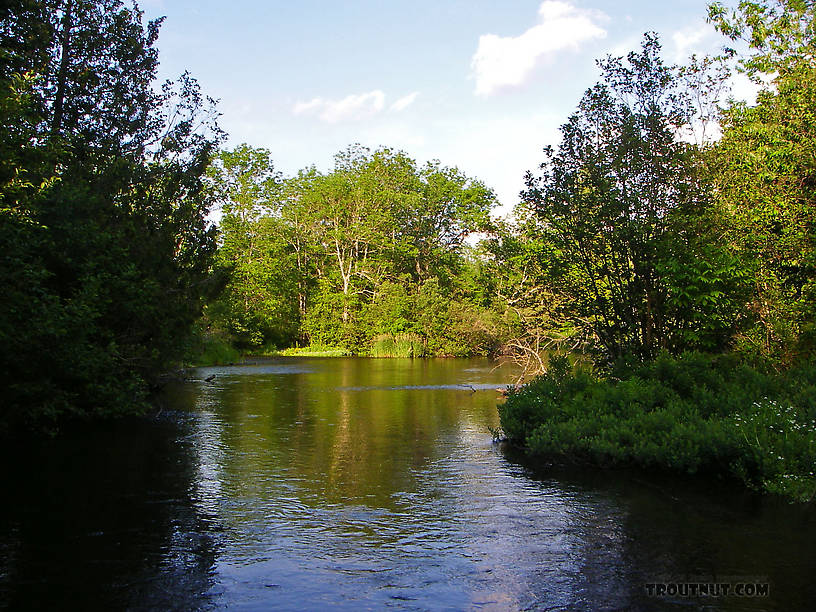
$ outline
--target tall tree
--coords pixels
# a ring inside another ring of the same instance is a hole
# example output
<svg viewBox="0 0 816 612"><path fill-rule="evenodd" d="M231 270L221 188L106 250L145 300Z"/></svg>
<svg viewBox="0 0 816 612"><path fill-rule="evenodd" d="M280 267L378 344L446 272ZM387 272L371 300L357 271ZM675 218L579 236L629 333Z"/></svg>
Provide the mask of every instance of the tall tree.
<svg viewBox="0 0 816 612"><path fill-rule="evenodd" d="M736 10L728 11L719 3L710 6L709 15L717 28L732 40L742 39L750 45L751 53L741 61L741 68L762 87L755 106L734 104L724 112L723 136L715 151L718 194L721 204L732 217L731 239L742 248L745 261L752 261L754 286L751 308L759 324L742 338L750 350L787 361L816 350L816 231L813 220L816 201L816 112L816 6L813 2L798 0L768 0L760 2L741 1Z"/></svg>
<svg viewBox="0 0 816 612"><path fill-rule="evenodd" d="M447 318L450 313L446 299L458 291L456 280L467 267L465 256L465 239L470 233L489 228L489 211L495 200L491 190L455 169L432 163L421 169L405 153L384 148L372 152L357 145L340 152L330 173L308 168L280 184L267 182L272 166L266 151L244 148L221 155L212 170L216 186L223 185L225 203L220 261L229 263L229 285L224 295L207 309L217 323L242 344L291 342L295 337L272 333L274 329L300 325L296 341L340 345L355 352L368 352L374 335L410 332L424 337L437 331L459 337L438 346L440 352L468 352L459 341L473 311L463 306L459 328L442 319L426 325L431 310ZM421 314L417 305L424 300L429 307ZM494 346L479 339L480 346Z"/></svg>
<svg viewBox="0 0 816 612"><path fill-rule="evenodd" d="M691 103L680 86L675 69L662 63L657 37L646 34L641 51L599 62L604 79L584 94L577 111L561 129L562 141L556 152L549 148L539 176L528 173L522 204L538 222L539 236L552 245L554 285L570 306L566 312L576 326L589 328L602 354L609 360L628 354L647 359L662 348L680 348L683 344L677 333L676 290L686 290L687 283L671 279L666 261L683 259L684 242L675 240L677 223L682 214L700 219L708 204L705 187L698 178L694 148L677 137L694 120ZM708 295L693 295L694 307L685 309L686 315L705 308Z"/></svg>
<svg viewBox="0 0 816 612"><path fill-rule="evenodd" d="M160 20L143 25L140 10L119 0L70 0L38 2L15 0L0 10L2 126L17 126L1 138L0 229L3 240L2 284L10 289L0 313L0 383L6 391L3 425L56 426L63 417L117 414L142 408L147 388L179 353L190 325L200 313L215 245L214 232L205 219L209 204L201 178L219 134L214 109L187 75L157 91L152 87L157 65L156 41Z"/></svg>
<svg viewBox="0 0 816 612"><path fill-rule="evenodd" d="M232 151L222 151L214 160L207 173L214 195L221 208L221 242L216 262L228 279L225 289L218 299L208 307L208 314L228 327L227 331L244 347L266 344L287 345L295 339L299 322L299 316L294 298L297 280L296 262L289 251L286 236L289 232L280 218L282 191L282 177L275 169L269 151L242 144Z"/></svg>

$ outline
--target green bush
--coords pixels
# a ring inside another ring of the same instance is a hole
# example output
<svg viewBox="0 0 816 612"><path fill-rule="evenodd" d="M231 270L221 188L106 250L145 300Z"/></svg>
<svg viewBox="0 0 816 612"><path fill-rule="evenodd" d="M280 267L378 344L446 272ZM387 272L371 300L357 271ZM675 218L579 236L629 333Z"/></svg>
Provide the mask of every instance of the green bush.
<svg viewBox="0 0 816 612"><path fill-rule="evenodd" d="M185 362L195 366L205 366L229 364L239 361L242 356L240 351L234 347L224 335L207 331L198 331L188 350Z"/></svg>
<svg viewBox="0 0 816 612"><path fill-rule="evenodd" d="M651 362L617 369L616 375L603 378L572 369L564 357L553 357L548 372L520 388L509 391L506 403L499 407L502 428L510 441L527 448L529 453L603 465L632 465L692 474L702 472L735 476L750 487L776 493L798 500L811 500L816 492L816 385L816 368L808 363L780 375L738 363L734 357L688 353L676 358L663 354Z"/></svg>

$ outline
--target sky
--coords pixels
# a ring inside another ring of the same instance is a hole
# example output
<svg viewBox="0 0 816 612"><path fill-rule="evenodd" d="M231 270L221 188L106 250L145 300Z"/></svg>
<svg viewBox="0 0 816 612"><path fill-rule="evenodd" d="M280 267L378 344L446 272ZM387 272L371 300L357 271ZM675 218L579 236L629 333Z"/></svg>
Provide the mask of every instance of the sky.
<svg viewBox="0 0 816 612"><path fill-rule="evenodd" d="M140 0L146 19L166 16L157 45L160 53L160 78L175 78L187 69L199 82L205 93L219 100L220 122L229 135L228 148L244 143L270 150L277 169L289 176L311 164L324 171L332 168L334 155L354 143L402 150L421 164L435 159L485 183L495 191L501 204L498 214L506 213L517 203L526 170L534 170L543 159L542 148L559 143L559 127L573 113L583 92L599 79L595 59L638 49L644 31L659 33L666 61L681 62L692 53L715 53L726 41L705 21L707 0ZM742 98L744 83L735 84L734 95Z"/></svg>

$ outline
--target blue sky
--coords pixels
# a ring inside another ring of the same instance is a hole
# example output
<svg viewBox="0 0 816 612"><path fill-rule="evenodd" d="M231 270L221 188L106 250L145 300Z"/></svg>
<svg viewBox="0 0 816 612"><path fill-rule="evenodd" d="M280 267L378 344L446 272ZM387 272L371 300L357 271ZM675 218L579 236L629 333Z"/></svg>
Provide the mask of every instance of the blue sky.
<svg viewBox="0 0 816 612"><path fill-rule="evenodd" d="M715 52L725 42L705 21L707 0L638 1L578 0L344 0L140 0L147 19L166 15L159 40L161 78L171 78L188 69L209 95L220 100L221 125L230 134L229 147L243 142L270 150L278 168L288 175L311 164L325 170L332 166L334 154L353 143L402 149L421 163L434 158L478 178L496 191L504 213L516 203L524 173L542 161L541 148L558 142L558 127L574 110L583 91L598 79L595 59L610 53L620 55L638 47L643 31L652 30L660 33L666 60L678 61L693 52Z"/></svg>

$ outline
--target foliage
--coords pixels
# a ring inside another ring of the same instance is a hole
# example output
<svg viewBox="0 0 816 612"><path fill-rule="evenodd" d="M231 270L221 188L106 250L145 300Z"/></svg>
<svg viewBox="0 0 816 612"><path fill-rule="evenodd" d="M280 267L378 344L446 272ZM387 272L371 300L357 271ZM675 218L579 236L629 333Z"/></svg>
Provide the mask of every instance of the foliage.
<svg viewBox="0 0 816 612"><path fill-rule="evenodd" d="M813 227L816 83L813 3L796 0L743 1L733 10L712 4L708 17L727 38L746 40L752 52L739 60L739 68L765 87L754 106L732 103L721 109L732 49L720 58L693 58L683 67L665 65L656 36L648 33L638 51L600 61L601 81L585 93L536 175L528 173L521 203L510 222L490 220L494 196L483 184L436 162L420 167L403 152L354 146L338 154L334 168L325 174L311 167L286 180L274 170L268 151L245 146L222 153L210 170L211 186L225 213L218 268L228 281L225 293L207 306L209 320L241 348L299 343L340 347L350 353L383 356L510 354L526 372L547 372L511 395L501 410L503 431L535 452L606 464L634 464L691 473L706 471L737 476L749 485L804 500L814 494L814 369L809 365L816 342L816 265ZM554 357L547 368L543 357L552 349L587 349L604 378ZM3 102L13 106L26 97L22 81L18 95ZM477 232L484 237L475 249L464 240ZM714 123L723 136L715 143L710 129ZM21 180L6 178L15 189L23 189Z"/></svg>
<svg viewBox="0 0 816 612"><path fill-rule="evenodd" d="M675 68L665 66L659 57L660 45L655 36L646 34L641 52L599 62L604 80L585 93L576 112L561 129L563 140L556 152L549 148L539 176L527 175L527 190L522 194L524 208L552 262L548 266L551 285L565 298L563 312L575 327L589 329L596 348L608 362L628 353L646 359L667 348L705 347L716 350L724 348L733 306L725 296L734 281L730 257L707 239L712 235L705 223L709 200L704 181L700 181L696 149L677 137L694 121L693 107ZM699 269L684 264L700 261Z"/></svg>
<svg viewBox="0 0 816 612"><path fill-rule="evenodd" d="M534 454L614 466L631 465L687 473L709 472L738 478L750 486L802 500L812 499L816 491L816 479L813 472L816 461L816 370L811 363L778 376L739 362L733 355L714 357L698 353L685 353L676 359L663 352L651 363L632 366L618 365L615 377L599 378L584 370L572 371L565 357L552 358L548 373L519 388L510 390L506 403L500 407L501 427L512 442L524 445Z"/></svg>
<svg viewBox="0 0 816 612"><path fill-rule="evenodd" d="M285 236L287 229L274 214L279 211L282 187L280 175L275 171L268 151L241 145L233 151L221 151L208 169L208 180L216 201L221 205L221 242L216 263L228 281L219 298L208 306L207 312L210 319L221 323L240 348L249 348L269 344L284 346L291 344L297 335L298 314L295 259L289 251Z"/></svg>
<svg viewBox="0 0 816 612"><path fill-rule="evenodd" d="M302 343L342 347L353 354L484 354L496 352L503 329L493 320L491 296L480 290L478 263L467 256L465 238L471 233L490 229L489 211L496 198L483 184L436 162L420 167L404 153L383 149L372 152L357 145L337 154L335 168L326 175L310 168L284 180L274 170L268 151L244 146L220 154L210 170L211 184L223 209L223 240L217 258L228 280L225 293L207 306L208 317L241 348Z"/></svg>
<svg viewBox="0 0 816 612"><path fill-rule="evenodd" d="M712 157L720 206L730 214L728 239L739 246L743 260L750 262L753 287L749 308L758 323L741 337L741 344L750 352L787 363L813 352L816 326L816 238L813 226L813 206L816 201L816 112L816 67L812 61L816 44L816 7L810 2L780 1L742 2L737 10L730 13L717 3L710 8L710 18L727 37L747 41L753 52L741 62L742 69L763 86L756 105L733 104L725 112L723 118L723 136Z"/></svg>
<svg viewBox="0 0 816 612"><path fill-rule="evenodd" d="M230 364L241 361L243 355L222 335L213 331L199 328L189 341L185 359L186 363L196 366L206 366Z"/></svg>
<svg viewBox="0 0 816 612"><path fill-rule="evenodd" d="M275 351L270 354L285 356L310 357L339 357L348 356L349 352L345 349L341 347L336 347L317 345L312 345L304 347L292 347L279 351Z"/></svg>
<svg viewBox="0 0 816 612"><path fill-rule="evenodd" d="M528 289L509 294L508 304L521 304L519 350L538 353L542 339L553 339L559 320L573 324L572 337L587 329L594 336L606 377L570 367L565 359L552 358L547 373L511 393L501 411L502 428L511 441L536 454L606 465L633 465L688 473L709 472L737 477L750 486L800 500L812 500L816 491L816 413L813 356L816 323L813 226L816 86L814 7L812 1L742 1L734 11L712 4L708 17L727 38L746 40L752 52L739 60L739 67L763 87L755 106L732 102L719 114L720 140L684 144L697 127L714 117L723 74L708 71L719 63L710 57L675 70L658 61L656 40L647 36L642 53L602 63L605 81L586 93L577 112L562 129L563 141L556 154L550 150L540 177L529 177L516 227L490 245L496 261ZM693 348L720 354L731 347L739 352L717 356L683 352ZM548 308L529 304L524 296L545 297Z"/></svg>
<svg viewBox="0 0 816 612"><path fill-rule="evenodd" d="M578 351L588 343L582 332L586 327L583 321L569 320L565 310L571 305L564 293L557 290L555 280L562 272L566 260L559 257L555 245L539 231L536 220L528 209L517 207L515 224L499 224L493 235L481 243L485 258L482 284L490 288L503 311L501 315L509 336L502 347L502 352L520 367L518 381L545 372L545 355L552 350Z"/></svg>
<svg viewBox="0 0 816 612"><path fill-rule="evenodd" d="M4 391L2 427L10 430L22 427L55 429L63 419L120 414L142 409L148 386L182 354L188 329L200 314L203 295L208 292L209 265L215 250L214 231L205 221L208 203L200 178L219 135L211 107L188 75L155 91L152 84L158 63L155 47L160 21L142 25L140 11L117 0L14 0L0 9L0 241L3 245L0 280L7 292L0 310L0 378Z"/></svg>
<svg viewBox="0 0 816 612"><path fill-rule="evenodd" d="M420 358L425 356L425 342L423 338L417 334L409 333L398 333L393 335L389 334L384 334L374 337L371 352L372 357Z"/></svg>

